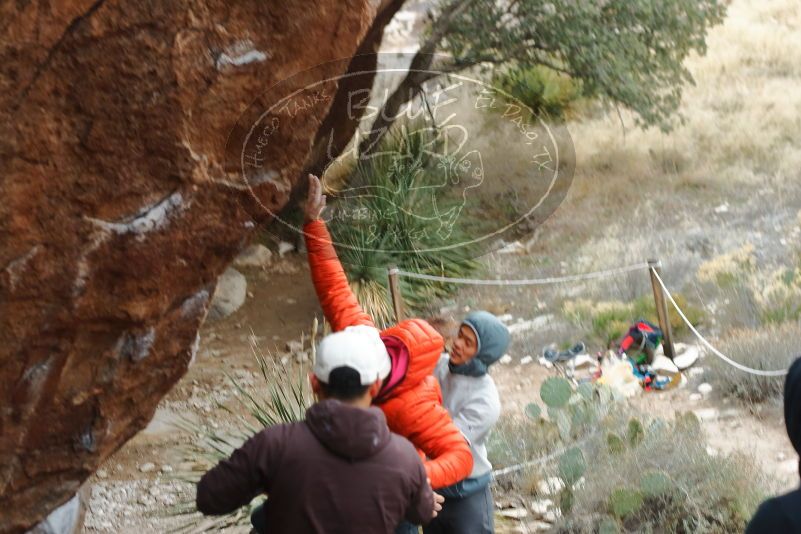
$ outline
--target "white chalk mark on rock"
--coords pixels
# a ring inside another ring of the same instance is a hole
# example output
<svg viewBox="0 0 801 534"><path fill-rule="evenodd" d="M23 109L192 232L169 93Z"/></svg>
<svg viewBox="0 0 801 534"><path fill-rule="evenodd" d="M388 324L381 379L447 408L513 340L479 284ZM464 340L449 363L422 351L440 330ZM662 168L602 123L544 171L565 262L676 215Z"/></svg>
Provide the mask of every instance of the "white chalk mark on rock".
<svg viewBox="0 0 801 534"><path fill-rule="evenodd" d="M121 222L111 222L89 217L88 219L101 228L120 235L133 234L140 240L144 239L145 234L162 228L168 224L171 215L188 207L180 191L172 194L158 202L147 207L132 219Z"/></svg>
<svg viewBox="0 0 801 534"><path fill-rule="evenodd" d="M77 274L73 284L73 297L78 297L84 289L90 274L90 266L87 258L113 234L120 235L135 235L138 241L143 241L148 233L165 227L169 222L171 216L188 208L191 202L186 201L180 191L176 191L165 198L153 204L147 206L134 217L118 222L113 222L88 216L84 218L94 224L97 230L93 234L90 242L79 257L77 264Z"/></svg>
<svg viewBox="0 0 801 534"><path fill-rule="evenodd" d="M5 268L9 275L10 289L14 290L19 279L22 273L26 268L28 263L40 250L40 245L36 245L22 256L11 261Z"/></svg>
<svg viewBox="0 0 801 534"><path fill-rule="evenodd" d="M73 297L77 298L83 291L90 273L90 270L87 258L92 253L103 243L107 240L110 234L107 229L102 229L94 231L90 242L85 248L81 254L77 262L77 274L73 284Z"/></svg>
<svg viewBox="0 0 801 534"><path fill-rule="evenodd" d="M269 56L261 51L254 48L252 41L244 39L227 48L225 52L221 53L216 60L216 68L220 70L228 65L237 67L246 65L252 63L265 61Z"/></svg>
<svg viewBox="0 0 801 534"><path fill-rule="evenodd" d="M202 289L185 300L181 305L181 316L183 317L194 316L204 311L210 296L208 290Z"/></svg>
<svg viewBox="0 0 801 534"><path fill-rule="evenodd" d="M115 350L122 358L128 358L133 362L137 362L142 360L148 356L151 348L155 340L155 329L150 326L144 333L140 333L132 331L126 331L121 335L116 344Z"/></svg>
<svg viewBox="0 0 801 534"><path fill-rule="evenodd" d="M190 350L190 360L187 367L191 367L194 363L196 359L196 356L198 352L200 343L200 334L196 332L196 336Z"/></svg>
<svg viewBox="0 0 801 534"><path fill-rule="evenodd" d="M52 356L46 360L35 364L28 368L23 374L22 379L28 382L31 389L37 389L41 384L49 372L52 358Z"/></svg>
<svg viewBox="0 0 801 534"><path fill-rule="evenodd" d="M267 169L255 175L248 178L248 184L251 186L257 186L267 182L273 183L277 185L282 189L284 188L284 184L278 180L281 178L280 173L274 170Z"/></svg>

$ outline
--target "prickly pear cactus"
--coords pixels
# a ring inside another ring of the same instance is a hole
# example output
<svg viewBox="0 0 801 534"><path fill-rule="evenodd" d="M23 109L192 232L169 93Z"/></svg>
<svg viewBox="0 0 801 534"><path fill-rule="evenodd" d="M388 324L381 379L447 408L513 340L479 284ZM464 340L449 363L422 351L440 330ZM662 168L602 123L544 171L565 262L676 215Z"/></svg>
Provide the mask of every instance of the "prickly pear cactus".
<svg viewBox="0 0 801 534"><path fill-rule="evenodd" d="M627 488L619 488L614 490L609 499L609 508L613 515L619 519L623 519L630 515L639 511L643 503L643 499L642 494L638 491Z"/></svg>
<svg viewBox="0 0 801 534"><path fill-rule="evenodd" d="M567 442L571 441L571 432L572 426L571 421L567 413L563 410L558 410L555 421L562 441Z"/></svg>
<svg viewBox="0 0 801 534"><path fill-rule="evenodd" d="M542 414L541 408L535 403L528 403L525 408L525 412L526 416L532 420L536 421L540 419Z"/></svg>
<svg viewBox="0 0 801 534"><path fill-rule="evenodd" d="M559 472L560 476L567 486L571 486L577 482L583 475L586 470L586 462L582 451L577 447L573 447L565 452L559 459Z"/></svg>
<svg viewBox="0 0 801 534"><path fill-rule="evenodd" d="M592 418L592 408L586 404L583 400L582 402L572 407L571 408L572 415L571 418L571 423L574 429L589 424Z"/></svg>
<svg viewBox="0 0 801 534"><path fill-rule="evenodd" d="M558 503L559 509L563 515L571 513L574 503L574 496L573 492L571 488L565 487L559 492L558 499Z"/></svg>
<svg viewBox="0 0 801 534"><path fill-rule="evenodd" d="M557 408L563 408L568 402L572 394L572 389L570 384L566 379L559 377L551 377L546 379L541 388L540 395L543 401L548 407Z"/></svg>
<svg viewBox="0 0 801 534"><path fill-rule="evenodd" d="M636 446L640 444L644 438L645 433L642 424L639 420L635 418L631 418L628 423L627 434L628 441L631 446Z"/></svg>
<svg viewBox="0 0 801 534"><path fill-rule="evenodd" d="M695 432L700 431L701 426L698 417L691 411L676 414L675 425L681 429L686 429L691 432Z"/></svg>
<svg viewBox="0 0 801 534"><path fill-rule="evenodd" d="M593 401L594 393L594 388L591 383L586 382L582 382L577 388L577 392L584 400L589 402Z"/></svg>
<svg viewBox="0 0 801 534"><path fill-rule="evenodd" d="M643 474L640 483L640 489L643 495L647 497L658 497L666 494L671 490L673 485L671 479L666 473L659 471L653 471Z"/></svg>
<svg viewBox="0 0 801 534"><path fill-rule="evenodd" d="M602 406L608 405L612 400L612 390L609 386L605 385L601 385L598 389L598 393L599 401Z"/></svg>
<svg viewBox="0 0 801 534"><path fill-rule="evenodd" d="M619 529L618 523L614 518L610 517L606 517L600 522L599 529L599 534L619 534L620 530Z"/></svg>
<svg viewBox="0 0 801 534"><path fill-rule="evenodd" d="M607 433L607 446L610 453L615 454L620 454L624 452L626 447L624 441L621 437L614 433Z"/></svg>

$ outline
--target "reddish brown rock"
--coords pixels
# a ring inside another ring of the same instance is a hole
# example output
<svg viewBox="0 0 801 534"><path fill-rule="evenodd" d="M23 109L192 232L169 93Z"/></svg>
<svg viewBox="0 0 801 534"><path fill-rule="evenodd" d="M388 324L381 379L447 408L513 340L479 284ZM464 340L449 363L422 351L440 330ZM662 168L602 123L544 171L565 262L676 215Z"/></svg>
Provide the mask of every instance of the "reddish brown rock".
<svg viewBox="0 0 801 534"><path fill-rule="evenodd" d="M0 493L0 532L24 530L71 497L99 463L149 422L159 400L185 372L218 275L248 241L253 229L286 203L337 88L333 81L317 88L326 98L311 98L292 115L291 125L275 132L261 154L268 164L253 189L257 202L245 186L235 162L226 160L226 141L236 121L252 102L260 110L311 80L294 74L327 61L313 76L342 74L375 16L378 2L367 0L324 0L313 4L272 0L156 0L139 2L63 0L0 3ZM288 78L277 90L266 89Z"/></svg>

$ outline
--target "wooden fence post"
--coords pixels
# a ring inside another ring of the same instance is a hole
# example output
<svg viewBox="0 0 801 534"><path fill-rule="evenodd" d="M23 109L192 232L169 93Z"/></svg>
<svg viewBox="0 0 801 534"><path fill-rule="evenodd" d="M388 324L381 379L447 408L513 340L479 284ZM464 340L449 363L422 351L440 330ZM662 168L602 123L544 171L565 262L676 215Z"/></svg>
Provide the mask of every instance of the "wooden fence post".
<svg viewBox="0 0 801 534"><path fill-rule="evenodd" d="M403 302L399 284L398 267L393 266L388 269L388 276L390 293L396 322L400 322L404 319L403 306Z"/></svg>
<svg viewBox="0 0 801 534"><path fill-rule="evenodd" d="M667 304L661 285L653 272L657 273L661 276L661 261L654 259L648 259L649 273L652 285L657 314L659 325L663 332L664 339L663 342L664 352L666 356L673 360L675 356L672 334Z"/></svg>

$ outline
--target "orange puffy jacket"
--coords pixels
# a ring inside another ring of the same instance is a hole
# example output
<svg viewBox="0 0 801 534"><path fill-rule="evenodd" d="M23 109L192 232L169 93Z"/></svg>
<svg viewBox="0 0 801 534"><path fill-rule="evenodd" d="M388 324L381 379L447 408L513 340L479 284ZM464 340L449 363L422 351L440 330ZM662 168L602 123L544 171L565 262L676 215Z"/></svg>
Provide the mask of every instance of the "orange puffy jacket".
<svg viewBox="0 0 801 534"><path fill-rule="evenodd" d="M468 477L472 471L473 459L467 440L455 425L443 405L440 387L432 373L444 348L444 339L429 323L420 319L408 319L381 332L382 337L391 336L400 340L409 352L408 368L402 381L388 392L387 398L378 405L384 413L391 431L407 438L421 453L432 488L437 489L452 485ZM325 316L334 332L353 325L374 325L372 319L361 307L351 289L324 223L318 220L307 223L304 230L312 279Z"/></svg>

